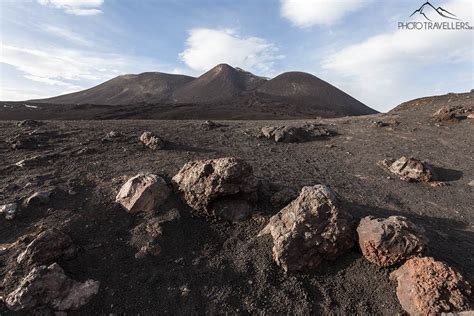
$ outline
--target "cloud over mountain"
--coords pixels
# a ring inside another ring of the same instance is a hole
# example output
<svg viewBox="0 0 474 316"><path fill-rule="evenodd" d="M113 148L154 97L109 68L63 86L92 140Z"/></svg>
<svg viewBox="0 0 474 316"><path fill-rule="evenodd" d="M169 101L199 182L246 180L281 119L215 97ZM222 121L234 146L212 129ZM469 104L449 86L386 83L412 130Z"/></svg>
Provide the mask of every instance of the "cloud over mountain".
<svg viewBox="0 0 474 316"><path fill-rule="evenodd" d="M273 68L275 61L285 57L278 53L278 48L272 43L262 38L250 36L250 37L241 36L235 30L229 29L218 29L198 28L190 31L189 36L186 41L186 49L180 55L181 60L189 67L196 72L206 71L217 64L224 63L228 63L241 68L266 75L270 75L274 73Z"/></svg>

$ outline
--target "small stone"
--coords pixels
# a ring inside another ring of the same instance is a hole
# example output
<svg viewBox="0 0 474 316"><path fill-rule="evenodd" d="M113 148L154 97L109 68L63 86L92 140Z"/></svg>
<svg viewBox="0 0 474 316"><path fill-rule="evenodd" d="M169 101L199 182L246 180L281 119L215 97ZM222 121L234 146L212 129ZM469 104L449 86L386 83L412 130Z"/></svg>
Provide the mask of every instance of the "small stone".
<svg viewBox="0 0 474 316"><path fill-rule="evenodd" d="M368 216L361 220L357 230L359 241L359 245L365 258L369 261L383 267L387 267L402 263L409 258L422 255L426 250L428 241L424 234L424 230L401 216L392 216L385 219Z"/></svg>
<svg viewBox="0 0 474 316"><path fill-rule="evenodd" d="M153 211L158 206L162 205L168 197L170 193L170 191L164 179L157 175L146 173L147 174L141 173L129 179L121 188L116 197L116 202L120 204L130 213L134 213L142 211L147 212Z"/></svg>
<svg viewBox="0 0 474 316"><path fill-rule="evenodd" d="M220 127L224 126L223 125L210 120L207 120L201 124L202 129L207 130L211 130Z"/></svg>
<svg viewBox="0 0 474 316"><path fill-rule="evenodd" d="M165 148L165 142L159 137L155 135L150 132L144 132L140 137L139 139L142 144L147 147L153 150Z"/></svg>
<svg viewBox="0 0 474 316"><path fill-rule="evenodd" d="M474 180L471 180L468 184L469 186L474 187Z"/></svg>
<svg viewBox="0 0 474 316"><path fill-rule="evenodd" d="M339 208L335 195L329 188L323 185L305 186L297 198L277 214L271 218L266 227L258 235L272 234L273 240L273 257L276 263L283 268L285 272L302 270L316 267L324 260L334 260L352 248L354 244L354 233L351 223L352 218L350 214Z"/></svg>
<svg viewBox="0 0 474 316"><path fill-rule="evenodd" d="M6 220L10 220L14 219L15 216L17 211L17 204L15 203L11 203L9 204L5 204L0 206L0 214L2 214L4 216Z"/></svg>
<svg viewBox="0 0 474 316"><path fill-rule="evenodd" d="M437 261L430 257L419 258L415 257L407 261L398 269L391 273L390 278L398 283L396 293L401 305L406 312L411 315L438 315L442 313L455 313L470 309L470 298L472 294L472 290L471 286L465 278L457 271L443 262Z"/></svg>

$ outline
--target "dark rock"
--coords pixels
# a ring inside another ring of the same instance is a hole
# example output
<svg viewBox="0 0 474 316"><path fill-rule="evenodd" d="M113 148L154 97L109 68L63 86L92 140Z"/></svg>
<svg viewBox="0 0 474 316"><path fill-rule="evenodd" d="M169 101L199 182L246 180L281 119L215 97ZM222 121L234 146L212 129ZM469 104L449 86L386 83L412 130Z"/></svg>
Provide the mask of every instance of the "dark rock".
<svg viewBox="0 0 474 316"><path fill-rule="evenodd" d="M50 199L50 197L53 192L54 191L51 190L47 191L42 191L36 192L25 200L25 206L43 205L49 203Z"/></svg>
<svg viewBox="0 0 474 316"><path fill-rule="evenodd" d="M277 214L271 218L267 226L260 232L259 236L271 234L273 238L273 257L277 264L287 271L297 271L318 266L322 260L334 260L339 256L351 249L354 243L354 234L351 224L351 215L339 208L334 194L328 187L321 185L304 187L297 198Z"/></svg>
<svg viewBox="0 0 474 316"><path fill-rule="evenodd" d="M385 219L368 216L361 220L357 230L359 241L359 245L365 258L369 261L382 267L386 267L402 263L409 258L422 255L426 249L428 240L424 235L424 230L409 221L405 217L399 216L392 216Z"/></svg>
<svg viewBox="0 0 474 316"><path fill-rule="evenodd" d="M244 219L251 211L251 207L257 199L258 180L254 177L252 167L244 161L236 158L229 157L217 159L192 161L184 165L182 169L173 177L172 181L177 190L182 193L187 204L197 211L210 215L216 215L231 220Z"/></svg>
<svg viewBox="0 0 474 316"><path fill-rule="evenodd" d="M77 309L82 306L88 303L92 297L98 293L100 283L98 281L88 280L82 283L73 280L67 277L62 269L56 262L48 266L44 265L33 268L20 282L19 286L5 298L6 306L13 311L30 311L36 308L47 307L60 311Z"/></svg>
<svg viewBox="0 0 474 316"><path fill-rule="evenodd" d="M283 207L293 200L298 196L298 192L295 190L291 188L283 188L272 195L270 201L273 207Z"/></svg>
<svg viewBox="0 0 474 316"><path fill-rule="evenodd" d="M68 235L57 229L52 228L42 232L37 236L27 245L25 250L18 255L17 260L18 263L36 264L49 264L60 259L71 259L76 255L77 249L72 240Z"/></svg>
<svg viewBox="0 0 474 316"><path fill-rule="evenodd" d="M160 243L163 238L163 233L168 223L175 222L180 219L180 215L178 209L173 209L162 215L151 218L135 227L132 231L132 237L129 245L139 250L135 255L136 259L141 259L147 256L158 256L161 252L161 248Z"/></svg>
<svg viewBox="0 0 474 316"><path fill-rule="evenodd" d="M471 286L468 282L461 274L451 267L444 263L436 260L430 257L418 258L415 257L407 261L398 269L390 274L390 278L398 283L397 288L397 296L404 310L411 315L436 315L446 312L458 312L470 309L470 298L472 294Z"/></svg>
<svg viewBox="0 0 474 316"><path fill-rule="evenodd" d="M43 124L43 122L41 122L34 120L24 120L17 123L18 128L19 127L37 127Z"/></svg>
<svg viewBox="0 0 474 316"><path fill-rule="evenodd" d="M211 130L220 127L224 126L223 125L210 120L207 120L201 124L202 129L207 130Z"/></svg>

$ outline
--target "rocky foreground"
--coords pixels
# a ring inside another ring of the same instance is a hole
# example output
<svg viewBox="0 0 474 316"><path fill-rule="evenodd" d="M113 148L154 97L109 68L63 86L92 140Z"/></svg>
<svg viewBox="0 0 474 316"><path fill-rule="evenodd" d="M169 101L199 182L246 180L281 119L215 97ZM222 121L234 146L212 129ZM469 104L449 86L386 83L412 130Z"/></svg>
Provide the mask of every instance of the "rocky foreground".
<svg viewBox="0 0 474 316"><path fill-rule="evenodd" d="M473 92L405 104L392 113L352 118L291 121L2 121L0 151L0 313L76 311L83 314L128 313L138 314L163 313L181 314L200 313L393 314L406 312L413 315L462 312L473 308L474 255L474 206Z"/></svg>

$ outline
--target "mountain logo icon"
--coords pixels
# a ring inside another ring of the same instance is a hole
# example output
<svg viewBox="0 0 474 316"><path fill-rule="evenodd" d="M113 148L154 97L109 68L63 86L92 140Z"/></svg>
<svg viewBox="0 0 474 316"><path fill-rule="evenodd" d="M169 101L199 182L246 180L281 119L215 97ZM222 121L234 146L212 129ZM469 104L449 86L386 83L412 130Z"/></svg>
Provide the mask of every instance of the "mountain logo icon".
<svg viewBox="0 0 474 316"><path fill-rule="evenodd" d="M430 12L434 11L439 15L442 17L449 19L455 20L459 20L457 16L441 7L436 7L432 5L429 1L426 1L425 3L421 5L418 9L413 12L410 16L411 17L418 13L419 14L425 16L423 17L429 21L433 21L427 16L428 12Z"/></svg>

